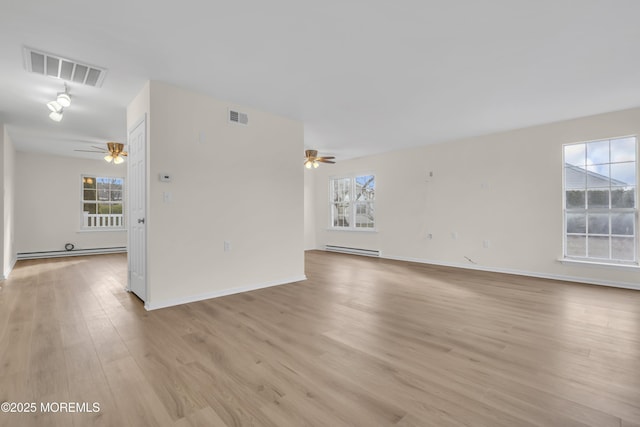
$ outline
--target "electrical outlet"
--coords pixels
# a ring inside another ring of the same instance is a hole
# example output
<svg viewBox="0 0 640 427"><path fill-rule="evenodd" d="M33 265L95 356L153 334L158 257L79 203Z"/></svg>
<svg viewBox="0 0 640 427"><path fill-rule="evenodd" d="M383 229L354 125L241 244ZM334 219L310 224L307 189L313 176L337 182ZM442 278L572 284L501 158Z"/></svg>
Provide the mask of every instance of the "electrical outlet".
<svg viewBox="0 0 640 427"><path fill-rule="evenodd" d="M490 248L490 240L483 240L483 248L487 249Z"/></svg>
<svg viewBox="0 0 640 427"><path fill-rule="evenodd" d="M431 233L427 233L426 235L426 239L431 240L433 239L433 234Z"/></svg>
<svg viewBox="0 0 640 427"><path fill-rule="evenodd" d="M228 241L224 241L224 250L225 252L229 252L231 249L231 243Z"/></svg>

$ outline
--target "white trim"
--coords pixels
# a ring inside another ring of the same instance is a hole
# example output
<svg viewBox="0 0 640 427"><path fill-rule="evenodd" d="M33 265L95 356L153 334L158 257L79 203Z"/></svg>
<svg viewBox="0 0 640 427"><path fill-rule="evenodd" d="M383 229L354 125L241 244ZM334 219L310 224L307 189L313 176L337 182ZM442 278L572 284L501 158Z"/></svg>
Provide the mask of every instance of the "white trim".
<svg viewBox="0 0 640 427"><path fill-rule="evenodd" d="M13 258L9 267L6 271L4 271L2 276L0 276L0 280L4 280L8 279L9 276L15 265L17 261L17 258Z"/></svg>
<svg viewBox="0 0 640 427"><path fill-rule="evenodd" d="M567 190L573 190L566 188L566 162L565 155L567 146L578 145L585 145L585 157L586 155L586 145L591 143L608 141L609 145L609 151L612 140L631 138L635 138L635 155L634 162L637 169L638 163L638 134L631 135L596 139L587 141L563 143L562 146L562 211L563 231L562 238L563 254L565 258L558 260L564 264L565 262L570 263L574 262L572 258L568 258L567 251L567 214L569 213L566 206L566 194ZM635 188L635 199L633 208L602 208L594 209L584 207L585 221L592 210L596 212L601 211L610 215L612 211L625 212L634 212L634 257L635 263L630 265L637 265L638 257L638 228L640 224L638 220L638 204L637 200L640 183L636 175L636 181L633 185ZM617 265L613 259L611 263L601 262L596 258L591 258L585 257L584 264L603 265ZM584 235L587 246L586 251L588 254L589 236L586 229L584 233L571 233L577 235ZM587 182L585 182L585 198L588 197L589 188ZM613 237L612 231L610 227L607 237ZM611 190L611 182L608 187L602 187ZM619 162L612 163L610 158L608 164L609 165ZM611 256L611 244L609 247L609 253ZM624 237L619 235L614 235L617 237ZM576 264L581 262L577 260Z"/></svg>
<svg viewBox="0 0 640 427"><path fill-rule="evenodd" d="M97 210L98 199L97 195L98 190L97 181L98 178L116 179L122 179L122 200L119 202L122 206L123 215L122 219L124 223L124 227L104 227L105 231L126 231L127 227L126 218L127 220L126 205L126 177L118 176L100 176L97 174L89 174L81 173L80 188L80 227L78 232L91 231L98 231L84 226L84 219L83 212L85 200L84 199L84 179L87 177L96 178L96 200L94 201L88 200L87 203L95 202ZM117 201L107 201L108 204L117 204Z"/></svg>
<svg viewBox="0 0 640 427"><path fill-rule="evenodd" d="M377 215L374 219L374 228L359 227L355 227L355 221L357 214L355 207L358 202L354 197L356 185L356 178L364 176L373 176L376 188L378 184L378 178L375 172L364 172L360 173L355 173L335 175L330 175L328 178L328 196L329 194L328 224L327 231L359 231L377 232ZM348 220L353 221L354 226L347 227L333 226L332 209L333 202L331 201L334 187L331 182L341 179L349 179L352 186L350 193L349 207L354 207L353 212L350 219ZM374 206L377 202L377 194L376 197L372 202Z"/></svg>
<svg viewBox="0 0 640 427"><path fill-rule="evenodd" d="M298 282L307 280L306 275L302 275L291 278L271 281L250 285L232 288L196 295L158 302L147 301L143 307L148 311L184 304L215 298L241 293L257 290L265 288Z"/></svg>
<svg viewBox="0 0 640 427"><path fill-rule="evenodd" d="M549 274L534 272L501 268L485 267L477 265L444 262L426 259L386 255L380 258L402 261L411 262L466 269L500 273L548 279L594 285L629 289L640 290L640 283L629 282L609 281L580 277Z"/></svg>
<svg viewBox="0 0 640 427"><path fill-rule="evenodd" d="M48 258L67 257L76 256L95 255L119 253L127 253L127 247L112 247L110 248L80 249L77 249L69 251L64 250L58 251L29 252L25 253L17 253L17 259L20 260Z"/></svg>
<svg viewBox="0 0 640 427"><path fill-rule="evenodd" d="M571 265L571 264L584 266L597 267L610 268L615 269L619 269L640 270L640 265L636 264L621 264L601 262L597 262L589 260L581 260L565 258L561 258L557 260L563 264Z"/></svg>
<svg viewBox="0 0 640 427"><path fill-rule="evenodd" d="M569 142L564 143L561 145L585 144L593 142L598 142L606 140L612 140L628 138L633 137L638 138L638 134L629 134L627 135L618 136L612 137L605 137L588 140Z"/></svg>

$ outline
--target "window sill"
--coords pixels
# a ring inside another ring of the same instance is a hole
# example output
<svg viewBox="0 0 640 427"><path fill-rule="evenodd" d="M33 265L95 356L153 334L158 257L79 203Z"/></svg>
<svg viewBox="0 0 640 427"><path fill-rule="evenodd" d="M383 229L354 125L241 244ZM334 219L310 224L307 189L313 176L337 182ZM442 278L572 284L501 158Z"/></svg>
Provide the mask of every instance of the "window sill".
<svg viewBox="0 0 640 427"><path fill-rule="evenodd" d="M563 258L557 260L562 264L571 265L577 265L593 267L600 267L616 269L629 270L640 270L640 265L636 264L618 264L612 263L582 260Z"/></svg>
<svg viewBox="0 0 640 427"><path fill-rule="evenodd" d="M332 228L330 227L326 229L327 231L338 232L355 232L362 233L360 232L369 233L376 233L378 232L377 228Z"/></svg>
<svg viewBox="0 0 640 427"><path fill-rule="evenodd" d="M125 232L128 230L125 228L88 228L84 229L85 228L78 230L77 233L82 233L101 232Z"/></svg>

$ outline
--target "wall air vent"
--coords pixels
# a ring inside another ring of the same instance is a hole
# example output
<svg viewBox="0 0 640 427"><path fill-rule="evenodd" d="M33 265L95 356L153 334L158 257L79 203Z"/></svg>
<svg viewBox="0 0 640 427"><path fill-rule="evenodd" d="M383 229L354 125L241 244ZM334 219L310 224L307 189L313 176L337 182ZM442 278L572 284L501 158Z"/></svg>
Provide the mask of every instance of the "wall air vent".
<svg viewBox="0 0 640 427"><path fill-rule="evenodd" d="M244 125L248 125L248 114L229 109L229 122Z"/></svg>
<svg viewBox="0 0 640 427"><path fill-rule="evenodd" d="M57 55L36 50L28 47L24 47L23 52L24 56L25 68L30 72L64 80L69 82L81 84L94 87L101 87L106 75L106 69L100 67L84 64L77 61L61 57Z"/></svg>

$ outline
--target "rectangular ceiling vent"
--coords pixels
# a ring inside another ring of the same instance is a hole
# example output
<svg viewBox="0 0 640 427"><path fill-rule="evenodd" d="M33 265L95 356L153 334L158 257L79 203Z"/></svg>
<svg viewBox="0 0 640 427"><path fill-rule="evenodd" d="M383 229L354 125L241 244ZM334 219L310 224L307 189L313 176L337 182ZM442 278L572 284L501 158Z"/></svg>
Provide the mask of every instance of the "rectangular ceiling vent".
<svg viewBox="0 0 640 427"><path fill-rule="evenodd" d="M248 125L248 114L229 109L229 122L238 124L243 125Z"/></svg>
<svg viewBox="0 0 640 427"><path fill-rule="evenodd" d="M64 80L70 82L81 84L94 87L101 87L106 75L106 69L99 67L86 64L73 60L27 47L25 47L24 52L25 68L30 72Z"/></svg>

